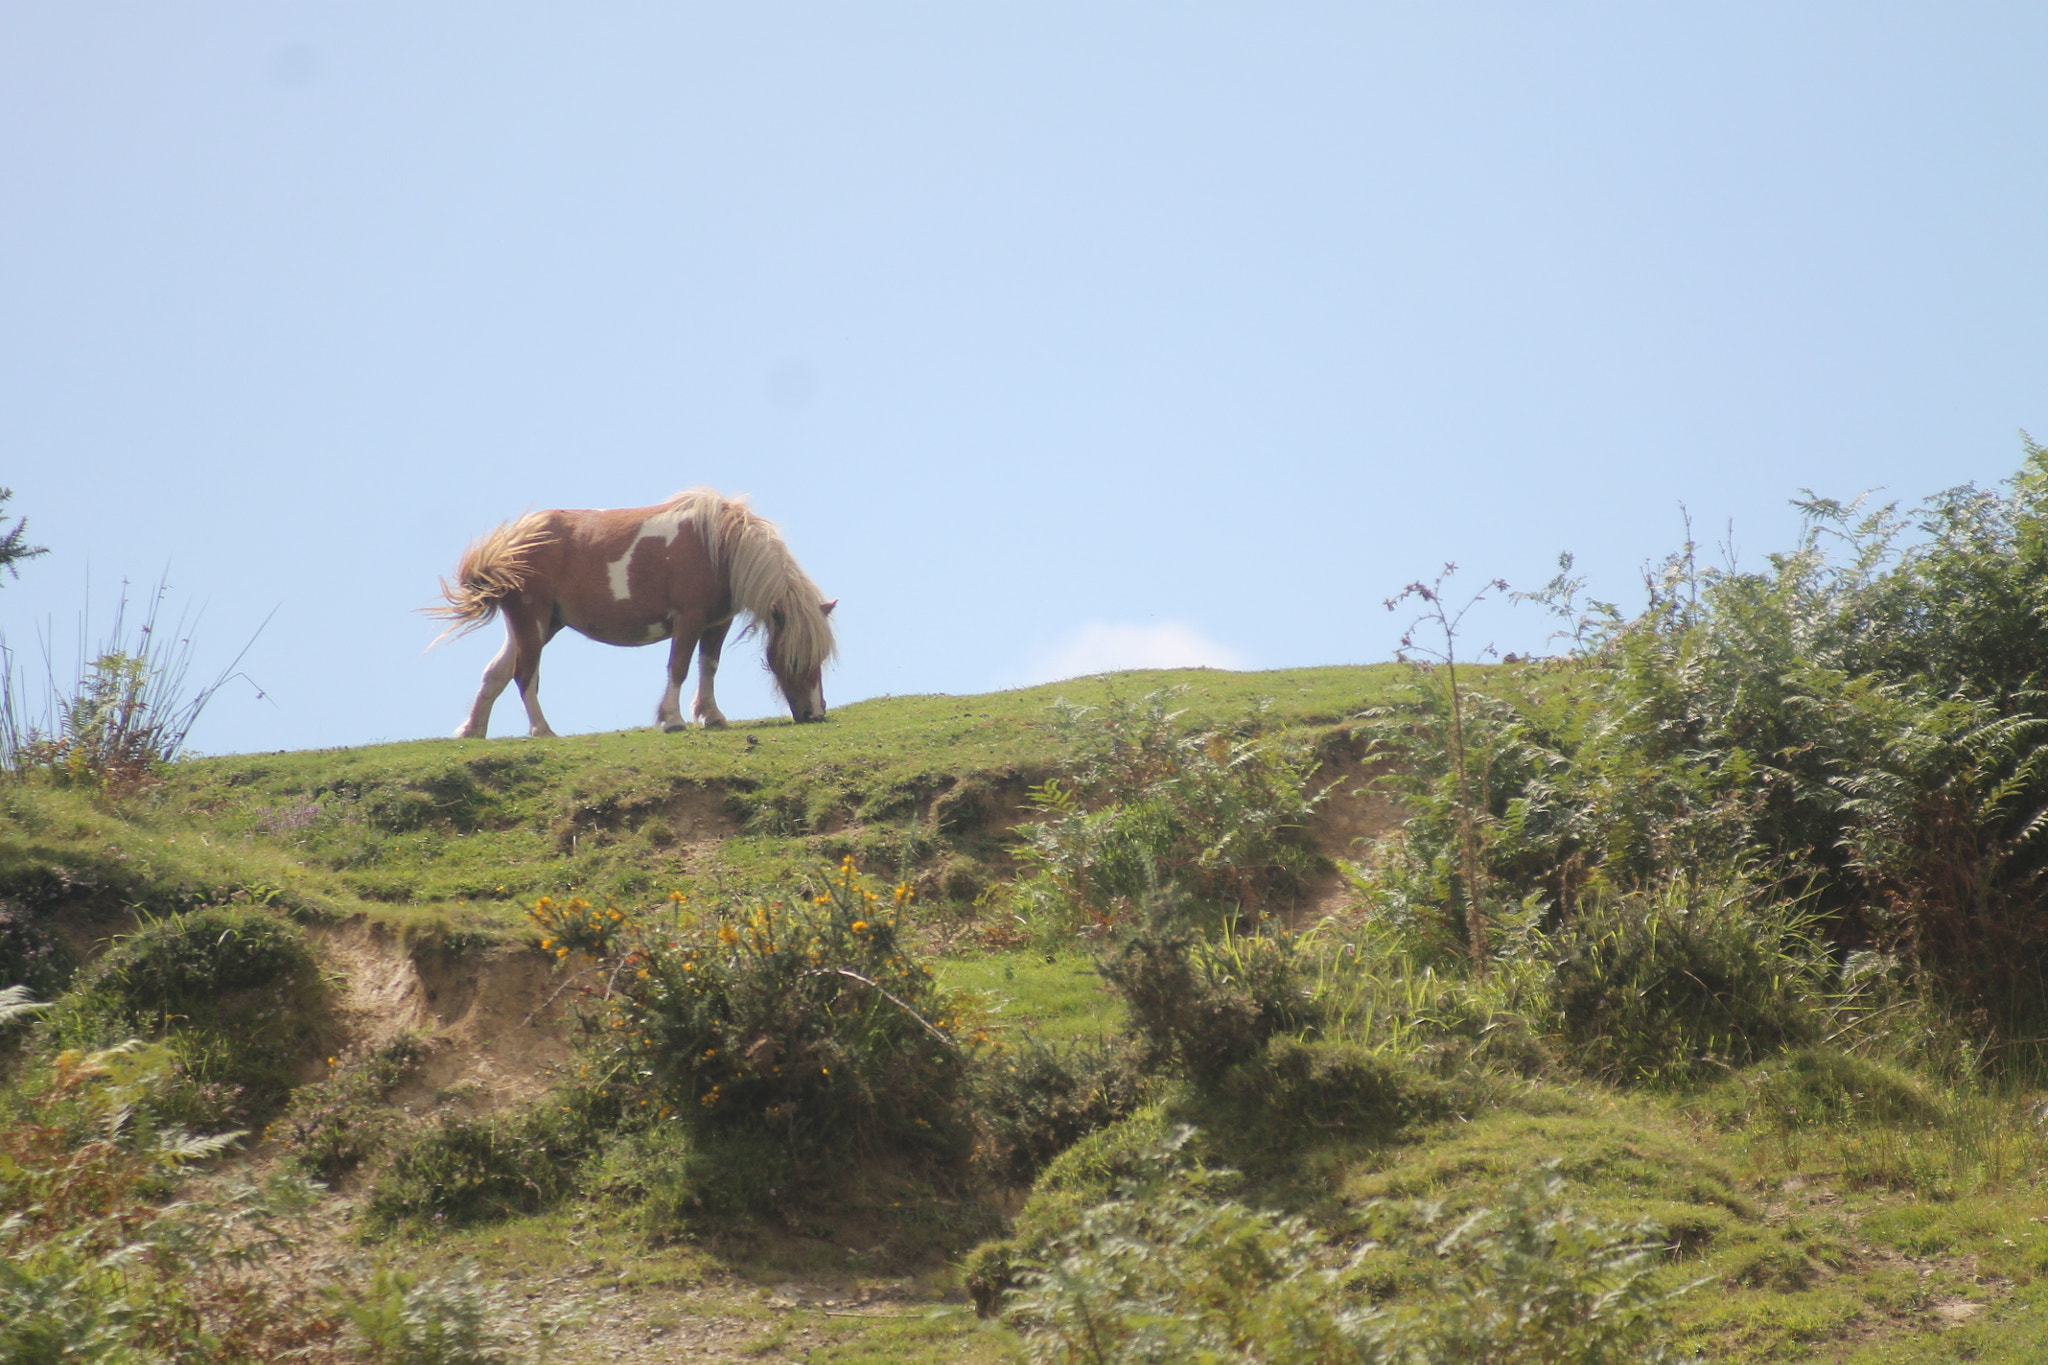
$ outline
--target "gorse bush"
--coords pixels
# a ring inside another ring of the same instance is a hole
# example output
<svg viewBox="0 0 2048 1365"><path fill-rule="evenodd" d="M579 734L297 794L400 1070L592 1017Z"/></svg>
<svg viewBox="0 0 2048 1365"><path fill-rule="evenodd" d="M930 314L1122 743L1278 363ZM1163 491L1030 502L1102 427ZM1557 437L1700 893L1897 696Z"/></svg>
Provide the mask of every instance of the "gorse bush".
<svg viewBox="0 0 2048 1365"><path fill-rule="evenodd" d="M665 910L631 912L581 901L542 899L533 912L543 948L567 963L578 953L596 959L603 983L587 995L588 1067L650 1122L675 1123L706 1135L739 1134L773 1145L800 1165L820 1168L881 1151L953 1163L973 1145L965 1085L971 1052L990 1041L942 990L902 942L899 920L911 896L907 884L885 893L872 889L848 859L807 897L760 898L698 906L676 896Z"/></svg>
<svg viewBox="0 0 2048 1365"><path fill-rule="evenodd" d="M1115 700L1100 712L1060 702L1052 724L1076 751L1067 773L1034 789L1034 807L1043 818L1029 829L1023 856L1031 872L1011 890L1018 913L1050 933L1108 929L1153 896L1168 895L1196 910L1254 917L1297 892L1316 861L1302 831L1321 794L1308 790L1315 759L1301 747L1269 732L1256 712L1235 726L1184 726L1184 713L1168 709L1178 690L1153 692L1138 703Z"/></svg>
<svg viewBox="0 0 2048 1365"><path fill-rule="evenodd" d="M328 1075L295 1089L285 1110L267 1132L280 1139L291 1160L306 1173L332 1183L384 1149L399 1131L399 1117L384 1101L414 1071L425 1054L420 1038L407 1032L380 1046L358 1045L327 1059Z"/></svg>
<svg viewBox="0 0 2048 1365"><path fill-rule="evenodd" d="M969 1072L989 1038L910 956L898 933L910 888L875 891L847 860L806 896L694 904L678 894L656 907L629 910L576 897L542 897L530 910L539 946L580 984L582 1032L577 1079L546 1104L491 1115L447 1115L397 1145L369 1195L369 1218L380 1228L473 1222L543 1209L576 1189L592 1188L635 1204L648 1231L667 1235L678 1222L706 1214L741 1218L791 1206L873 1157L936 1174L965 1171L977 1134ZM1069 1107L1085 1115L1091 1102L1075 1096Z"/></svg>

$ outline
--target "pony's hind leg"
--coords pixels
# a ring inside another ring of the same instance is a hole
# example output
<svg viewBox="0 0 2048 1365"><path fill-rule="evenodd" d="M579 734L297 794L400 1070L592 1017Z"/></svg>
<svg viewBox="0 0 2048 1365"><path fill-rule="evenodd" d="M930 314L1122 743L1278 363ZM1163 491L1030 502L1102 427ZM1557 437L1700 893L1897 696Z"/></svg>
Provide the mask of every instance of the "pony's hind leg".
<svg viewBox="0 0 2048 1365"><path fill-rule="evenodd" d="M516 642L508 624L507 639L502 649L488 666L467 718L455 733L455 738L484 738L487 734L489 718L495 702L513 677L517 654Z"/></svg>
<svg viewBox="0 0 2048 1365"><path fill-rule="evenodd" d="M699 679L693 707L693 715L706 728L723 728L728 722L716 704L713 688L724 642L731 623L729 618L704 630L699 639Z"/></svg>
<svg viewBox="0 0 2048 1365"><path fill-rule="evenodd" d="M541 710L538 698L538 664L541 650L559 627L542 628L541 624L524 611L515 613L509 603L506 609L511 646L516 649L513 672L529 721L529 736L534 737L555 737Z"/></svg>
<svg viewBox="0 0 2048 1365"><path fill-rule="evenodd" d="M663 732L678 732L687 727L680 710L680 691L688 672L691 650L695 642L694 633L678 632L672 634L665 687L657 707L655 723Z"/></svg>

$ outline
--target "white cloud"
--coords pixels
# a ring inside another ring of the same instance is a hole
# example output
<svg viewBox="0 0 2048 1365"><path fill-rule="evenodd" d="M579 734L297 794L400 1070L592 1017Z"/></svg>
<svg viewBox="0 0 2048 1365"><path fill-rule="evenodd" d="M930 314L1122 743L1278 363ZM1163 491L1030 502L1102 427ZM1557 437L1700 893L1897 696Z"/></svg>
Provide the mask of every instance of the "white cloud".
<svg viewBox="0 0 2048 1365"><path fill-rule="evenodd" d="M1149 626L1091 621L1073 630L1033 659L1029 667L1030 681L1043 682L1120 670L1195 667L1242 669L1250 664L1244 655L1209 639L1190 625L1169 621Z"/></svg>

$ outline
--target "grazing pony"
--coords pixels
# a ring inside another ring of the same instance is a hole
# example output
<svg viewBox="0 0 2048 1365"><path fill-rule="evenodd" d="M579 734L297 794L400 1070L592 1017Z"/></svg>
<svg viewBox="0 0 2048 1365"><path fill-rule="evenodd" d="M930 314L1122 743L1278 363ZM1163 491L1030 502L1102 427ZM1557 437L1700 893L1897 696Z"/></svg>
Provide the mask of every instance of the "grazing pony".
<svg viewBox="0 0 2048 1365"><path fill-rule="evenodd" d="M458 565L455 584L441 583L445 604L422 609L452 623L440 639L478 629L501 611L506 617L508 641L489 666L458 738L484 737L493 704L509 681L517 680L533 737L552 736L537 697L537 667L542 648L565 626L609 645L636 646L669 640L668 680L655 719L665 732L685 728L678 701L693 648L701 659L693 715L708 728L726 724L713 698L713 683L726 633L739 613L766 632L768 666L797 723L825 719L821 668L835 651L829 602L796 562L775 527L738 500L695 488L656 506L636 509L538 511L499 527L469 545Z"/></svg>

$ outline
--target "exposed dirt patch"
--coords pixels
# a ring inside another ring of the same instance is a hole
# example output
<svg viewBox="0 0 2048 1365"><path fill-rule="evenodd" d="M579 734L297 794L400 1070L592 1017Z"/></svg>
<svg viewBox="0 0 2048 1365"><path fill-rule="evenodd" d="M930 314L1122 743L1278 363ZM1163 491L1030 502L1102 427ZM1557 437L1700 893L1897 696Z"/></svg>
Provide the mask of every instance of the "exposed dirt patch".
<svg viewBox="0 0 2048 1365"><path fill-rule="evenodd" d="M1313 790L1329 789L1310 820L1307 833L1317 850L1332 858L1357 857L1361 845L1379 839L1402 823L1404 816L1393 796L1370 785L1394 769L1390 761L1384 758L1369 760L1353 755L1324 759L1312 781Z"/></svg>
<svg viewBox="0 0 2048 1365"><path fill-rule="evenodd" d="M1037 818L1030 802L1030 791L1050 774L1009 770L1001 773L979 774L950 785L935 795L920 813L939 834L958 837L978 834L990 839L1001 839L1020 825Z"/></svg>
<svg viewBox="0 0 2048 1365"><path fill-rule="evenodd" d="M1325 755L1311 780L1311 790L1325 793L1308 823L1307 834L1314 849L1332 861L1359 858L1369 844L1400 827L1405 817L1394 797L1372 784L1394 768L1387 758L1365 759L1354 742ZM1303 900L1304 918L1310 920L1344 913L1351 905L1352 892L1344 877L1333 868L1309 885Z"/></svg>
<svg viewBox="0 0 2048 1365"><path fill-rule="evenodd" d="M545 957L533 950L503 947L455 952L431 943L408 946L390 929L358 917L339 927L314 933L321 955L341 976L337 1013L349 1041L379 1045L408 1030L426 1037L426 1061L393 1102L417 1110L451 1095L476 1108L494 1108L535 1099L549 1087L552 1069L570 1057L561 982Z"/></svg>
<svg viewBox="0 0 2048 1365"><path fill-rule="evenodd" d="M720 840L740 832L741 824L730 808L730 797L722 791L698 786L680 787L670 796L655 807L655 817L661 820L675 840L685 844Z"/></svg>

